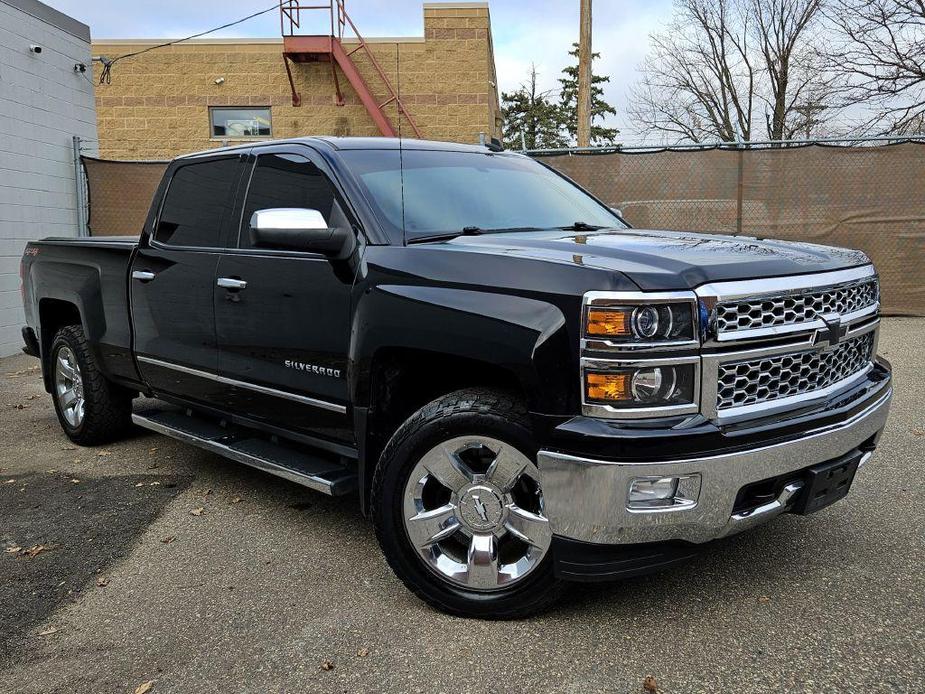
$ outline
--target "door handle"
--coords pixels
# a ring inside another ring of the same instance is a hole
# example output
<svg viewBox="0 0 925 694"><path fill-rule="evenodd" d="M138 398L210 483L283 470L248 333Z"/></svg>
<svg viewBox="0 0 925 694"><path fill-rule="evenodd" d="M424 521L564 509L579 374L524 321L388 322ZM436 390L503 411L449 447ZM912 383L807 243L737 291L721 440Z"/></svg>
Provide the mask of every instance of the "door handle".
<svg viewBox="0 0 925 694"><path fill-rule="evenodd" d="M137 270L132 272L132 279L134 279L143 282L149 282L155 279L156 275L155 273L147 270L141 271L142 270Z"/></svg>
<svg viewBox="0 0 925 694"><path fill-rule="evenodd" d="M243 280L234 278L217 278L217 286L223 288L230 290L244 290L247 286L247 282Z"/></svg>

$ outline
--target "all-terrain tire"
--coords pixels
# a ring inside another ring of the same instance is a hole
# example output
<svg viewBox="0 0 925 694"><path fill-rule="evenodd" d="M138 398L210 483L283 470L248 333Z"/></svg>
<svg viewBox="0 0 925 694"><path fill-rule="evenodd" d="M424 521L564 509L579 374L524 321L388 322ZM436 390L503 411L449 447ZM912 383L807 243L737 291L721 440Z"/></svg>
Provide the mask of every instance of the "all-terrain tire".
<svg viewBox="0 0 925 694"><path fill-rule="evenodd" d="M131 425L131 414L132 392L110 381L101 373L90 349L89 344L80 325L70 325L61 328L52 340L45 368L50 370L53 401L58 418L63 430L73 442L83 446L91 446L115 441L125 436ZM61 350L67 348L74 357L79 369L84 403L82 420L75 424L69 422L63 411L63 407L54 387L56 363Z"/></svg>

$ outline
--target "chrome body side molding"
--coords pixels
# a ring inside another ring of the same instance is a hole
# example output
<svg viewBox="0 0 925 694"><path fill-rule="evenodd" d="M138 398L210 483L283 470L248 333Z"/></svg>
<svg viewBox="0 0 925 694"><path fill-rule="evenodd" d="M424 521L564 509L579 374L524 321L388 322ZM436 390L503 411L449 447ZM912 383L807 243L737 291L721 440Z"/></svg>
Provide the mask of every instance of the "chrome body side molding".
<svg viewBox="0 0 925 694"><path fill-rule="evenodd" d="M149 357L139 355L136 359L140 362L163 368L170 369L198 377L224 384L242 388L267 395L281 398L341 414L346 414L347 410L346 406L322 400L275 389L222 376L210 372L204 371Z"/></svg>

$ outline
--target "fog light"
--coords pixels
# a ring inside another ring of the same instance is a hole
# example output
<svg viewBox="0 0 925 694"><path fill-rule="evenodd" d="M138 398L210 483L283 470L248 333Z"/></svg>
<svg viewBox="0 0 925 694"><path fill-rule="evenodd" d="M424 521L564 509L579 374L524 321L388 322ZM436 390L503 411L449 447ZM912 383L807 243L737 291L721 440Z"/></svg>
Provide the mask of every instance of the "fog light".
<svg viewBox="0 0 925 694"><path fill-rule="evenodd" d="M701 478L699 474L685 476L671 477L642 477L633 479L629 485L627 505L628 510L647 511L665 510L669 509L678 510L695 506L699 497Z"/></svg>

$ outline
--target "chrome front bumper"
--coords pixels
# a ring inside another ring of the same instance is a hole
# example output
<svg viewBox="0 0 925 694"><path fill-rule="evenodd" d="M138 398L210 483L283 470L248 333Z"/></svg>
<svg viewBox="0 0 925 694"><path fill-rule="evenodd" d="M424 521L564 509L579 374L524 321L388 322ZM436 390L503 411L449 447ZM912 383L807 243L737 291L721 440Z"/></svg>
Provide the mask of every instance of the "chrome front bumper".
<svg viewBox="0 0 925 694"><path fill-rule="evenodd" d="M678 540L701 543L738 532L770 519L784 512L791 497L799 492L798 483L785 487L779 498L745 514L733 514L734 503L740 489L747 484L798 471L815 464L835 459L853 450L882 430L887 418L892 392L891 388L883 397L842 423L810 431L800 438L737 453L665 462L659 461L629 463L595 460L544 450L538 454L546 511L554 533L559 536L598 544L623 544ZM696 505L644 511L627 509L628 484L635 478L652 476L666 477L698 474L702 479Z"/></svg>

